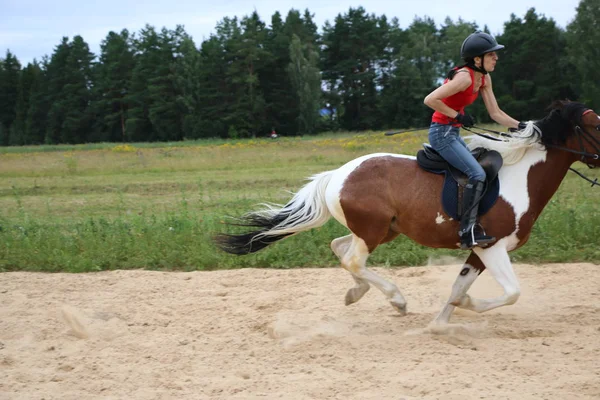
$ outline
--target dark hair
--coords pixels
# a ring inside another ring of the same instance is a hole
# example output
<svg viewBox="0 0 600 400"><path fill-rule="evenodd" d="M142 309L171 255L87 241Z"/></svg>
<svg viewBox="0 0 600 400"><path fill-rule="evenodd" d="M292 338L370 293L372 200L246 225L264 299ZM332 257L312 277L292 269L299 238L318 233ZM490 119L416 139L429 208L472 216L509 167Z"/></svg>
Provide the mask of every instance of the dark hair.
<svg viewBox="0 0 600 400"><path fill-rule="evenodd" d="M474 59L468 59L464 64L454 68L448 72L447 77L450 80L454 79L453 78L459 70L465 67L467 67L475 71L477 71L483 73L484 75L487 74L487 70L486 72L483 68L476 67L474 63Z"/></svg>

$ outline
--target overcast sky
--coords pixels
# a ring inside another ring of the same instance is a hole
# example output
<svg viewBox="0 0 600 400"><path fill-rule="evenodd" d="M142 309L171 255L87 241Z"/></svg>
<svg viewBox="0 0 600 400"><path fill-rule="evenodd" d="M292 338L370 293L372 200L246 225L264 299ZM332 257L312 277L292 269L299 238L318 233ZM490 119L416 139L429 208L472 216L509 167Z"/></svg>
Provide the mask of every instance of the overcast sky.
<svg viewBox="0 0 600 400"><path fill-rule="evenodd" d="M302 10L309 8L320 31L326 20L332 21L339 13L346 13L350 7L363 6L367 12L379 16L384 14L389 18L398 17L401 28L407 28L415 17L431 17L439 26L448 17L455 21L460 17L467 22L476 22L481 29L486 24L494 35L503 32L503 24L509 20L512 12L518 17L523 17L529 8L534 7L537 13L553 19L564 29L575 16L579 0L463 0L459 1L443 0L371 0L367 1L327 0L255 0L251 1L237 0L147 0L141 1L108 0L0 0L0 57L4 57L8 48L24 65L36 58L41 59L43 55L51 55L63 36L81 35L95 54L99 54L99 46L110 30L119 31L125 28L136 33L147 23L156 27L174 29L177 24L182 24L198 45L213 32L217 22L225 17L244 16L256 10L263 21L269 25L271 17L278 10L284 17L291 8Z"/></svg>

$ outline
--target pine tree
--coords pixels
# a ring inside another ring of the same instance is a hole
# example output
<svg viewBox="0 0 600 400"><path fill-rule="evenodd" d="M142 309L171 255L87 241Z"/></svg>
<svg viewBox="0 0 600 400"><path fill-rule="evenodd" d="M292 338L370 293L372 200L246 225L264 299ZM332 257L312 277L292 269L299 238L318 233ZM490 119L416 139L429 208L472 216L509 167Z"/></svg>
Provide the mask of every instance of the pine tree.
<svg viewBox="0 0 600 400"><path fill-rule="evenodd" d="M543 117L545 110L553 100L575 97L574 86L570 80L572 66L559 60L566 60L566 39L565 32L560 29L553 20L537 15L534 8L530 8L522 20L513 14L510 21L506 23L504 33L496 39L507 47L500 54L501 58L494 74L494 90L503 110L515 118L528 120Z"/></svg>
<svg viewBox="0 0 600 400"><path fill-rule="evenodd" d="M164 61L161 56L159 37L154 27L148 25L140 31L139 38L134 39L135 57L135 66L132 72L132 76L130 88L124 100L129 105L128 116L125 129L127 141L156 141L158 138L152 127L149 117L150 95L148 87L150 81L156 74L156 69L165 69L160 67Z"/></svg>
<svg viewBox="0 0 600 400"><path fill-rule="evenodd" d="M286 68L290 61L290 55L289 48L291 40L288 27L291 20L299 14L291 9L285 22L283 21L280 13L276 12L271 19L271 25L265 40L265 48L272 56L259 78L264 93L266 112L268 116L268 123L278 132L289 136L297 133L297 127L296 118L298 114L297 100L294 94Z"/></svg>
<svg viewBox="0 0 600 400"><path fill-rule="evenodd" d="M346 129L353 130L376 129L381 125L377 107L378 95L376 84L380 73L378 66L383 55L383 50L388 46L384 39L388 37L386 30L388 28L387 21L372 15L367 14L364 8L360 7L356 9L350 8L347 14L337 16L333 26L328 21L325 25L323 37L324 47L322 61L323 77L328 86L329 99L333 99L338 94L341 98L341 124Z"/></svg>
<svg viewBox="0 0 600 400"><path fill-rule="evenodd" d="M64 114L64 119L61 127L60 134L61 143L83 143L87 142L91 131L91 113L89 108L91 97L91 93L90 89L94 84L92 77L92 63L95 57L90 51L88 45L81 36L77 35L70 44L70 51L67 58L65 71L63 71L66 83L60 92L60 100Z"/></svg>
<svg viewBox="0 0 600 400"><path fill-rule="evenodd" d="M175 87L178 93L177 102L183 114L182 127L182 133L184 138L195 139L202 137L202 125L200 96L201 90L201 71L204 67L202 61L200 53L191 37L186 37L182 39L180 47L181 56L176 59L174 74L175 78Z"/></svg>
<svg viewBox="0 0 600 400"><path fill-rule="evenodd" d="M0 145L7 146L10 141L9 134L12 125L16 117L17 98L21 66L17 58L8 50L4 59L0 59L0 123L3 127L0 137Z"/></svg>
<svg viewBox="0 0 600 400"><path fill-rule="evenodd" d="M33 63L29 63L25 68L21 70L19 81L16 108L16 117L11 129L10 141L9 145L17 145L32 144L37 142L33 138L29 138L26 133L26 127L28 112L30 105L30 98L33 87L37 85L36 81L40 79L41 75L41 71L39 66L34 59Z"/></svg>
<svg viewBox="0 0 600 400"><path fill-rule="evenodd" d="M567 26L568 49L569 61L575 65L575 72L579 79L573 79L573 74L571 71L568 76L562 78L571 81L579 81L579 86L581 87L582 99L589 107L600 110L600 49L598 43L600 43L600 2L597 0L582 0L578 5L575 19Z"/></svg>
<svg viewBox="0 0 600 400"><path fill-rule="evenodd" d="M61 143L61 132L67 111L62 93L63 88L68 84L68 78L66 73L68 60L71 49L68 37L63 37L61 43L57 46L48 63L47 68L47 87L43 94L45 103L47 103L49 108L47 116L47 122L45 131L45 143L50 144L56 144Z"/></svg>
<svg viewBox="0 0 600 400"><path fill-rule="evenodd" d="M126 133L125 129L129 104L125 99L130 89L132 74L135 65L132 38L128 30L123 30L119 33L110 32L101 44L101 52L98 65L95 69L96 82L93 89L95 102L94 109L96 117L92 141L126 141Z"/></svg>
<svg viewBox="0 0 600 400"><path fill-rule="evenodd" d="M316 26L312 20L313 16L307 8L302 15L298 10L290 9L284 22L279 11L273 15L271 21L271 27L268 31L265 47L271 56L269 64L264 67L259 75L260 84L263 89L267 112L267 123L278 132L288 135L296 134L299 130L298 120L300 113L299 106L299 100L293 87L288 70L290 62L290 48L294 34L299 38L301 45L306 51L315 53L319 56L319 37ZM316 95L320 95L321 89L319 88Z"/></svg>
<svg viewBox="0 0 600 400"><path fill-rule="evenodd" d="M177 26L174 31L163 28L158 38L158 49L159 63L154 66L153 76L149 80L148 90L149 102L148 115L157 140L163 141L183 139L183 117L184 111L181 103L177 101L181 94L176 85L175 67L176 59L182 57L181 49L182 41L191 40L185 32L182 26Z"/></svg>
<svg viewBox="0 0 600 400"><path fill-rule="evenodd" d="M202 43L200 51L200 56L202 68L198 72L198 81L199 89L197 93L198 108L198 119L203 122L197 127L199 137L227 137L229 128L227 118L229 111L229 104L230 99L228 82L225 69L225 43L226 39L221 32L219 36L211 35L210 38ZM219 24L216 31L219 31Z"/></svg>
<svg viewBox="0 0 600 400"><path fill-rule="evenodd" d="M41 64L34 61L32 70L34 77L29 93L29 102L25 124L25 144L40 144L45 142L48 114L50 107L50 100L48 92L48 83L47 72L49 61L47 57L44 57Z"/></svg>
<svg viewBox="0 0 600 400"><path fill-rule="evenodd" d="M303 47L300 38L294 33L290 47L290 62L288 70L299 104L298 110L299 114L297 118L300 133L312 133L316 130L318 119L318 114L320 103L320 95L321 87L320 72L318 68L318 53L307 46L306 51Z"/></svg>
<svg viewBox="0 0 600 400"><path fill-rule="evenodd" d="M270 61L272 55L264 47L267 33L265 25L255 11L249 16L244 17L240 23L241 33L232 37L228 42L228 53L227 57L230 63L227 69L228 82L231 88L230 94L234 96L231 109L232 113L228 122L229 129L234 129L238 136L251 137L266 131L266 106L259 78L260 73Z"/></svg>

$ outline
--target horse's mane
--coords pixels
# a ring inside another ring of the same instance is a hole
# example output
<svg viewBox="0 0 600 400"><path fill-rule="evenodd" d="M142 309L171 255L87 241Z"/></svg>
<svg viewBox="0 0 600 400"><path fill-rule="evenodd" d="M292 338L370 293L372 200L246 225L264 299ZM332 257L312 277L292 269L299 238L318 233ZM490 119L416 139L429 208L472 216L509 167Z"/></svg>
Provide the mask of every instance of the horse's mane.
<svg viewBox="0 0 600 400"><path fill-rule="evenodd" d="M492 150L496 150L502 155L505 165L513 164L521 160L527 151L532 148L539 150L543 150L546 145L561 145L565 143L569 135L572 134L572 128L574 123L580 123L581 117L587 107L583 104L566 100L567 101L555 101L548 107L549 113L541 120L527 122L527 127L523 130L512 133L510 137L504 137L499 141L494 141L478 136L469 136L465 138L469 140L468 147L471 149L482 147Z"/></svg>
<svg viewBox="0 0 600 400"><path fill-rule="evenodd" d="M467 136L468 146L471 149L482 147L491 150L497 150L502 156L504 165L514 164L521 160L527 151L532 148L540 150L544 150L544 145L542 144L540 132L534 128L534 121L529 121L525 129L517 132L511 133L511 137L503 137L499 141L495 141L478 136Z"/></svg>
<svg viewBox="0 0 600 400"><path fill-rule="evenodd" d="M541 141L544 145L548 144L553 145L563 145L572 133L573 124L581 124L581 117L588 107L581 103L569 101L558 100L554 102L548 107L549 113L546 117L535 122L542 132L542 136Z"/></svg>

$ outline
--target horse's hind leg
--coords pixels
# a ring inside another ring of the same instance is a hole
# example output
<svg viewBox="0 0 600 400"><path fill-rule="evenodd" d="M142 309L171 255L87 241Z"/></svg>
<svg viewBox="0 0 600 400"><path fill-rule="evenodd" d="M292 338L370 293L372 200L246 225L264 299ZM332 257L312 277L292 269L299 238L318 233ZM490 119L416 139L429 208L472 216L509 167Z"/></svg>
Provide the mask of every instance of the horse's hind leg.
<svg viewBox="0 0 600 400"><path fill-rule="evenodd" d="M466 293L472 284L485 268L482 262L476 254L472 252L465 262L465 263L453 285L451 294L449 299L434 321L435 324L446 324L448 323L456 305L459 305L462 299L466 297Z"/></svg>
<svg viewBox="0 0 600 400"><path fill-rule="evenodd" d="M349 290L346 296L346 304L351 304L359 300L369 290L369 284L372 284L380 290L386 297L394 308L402 314L406 315L406 302L396 285L392 283L366 268L366 261L370 253L365 241L355 235L348 235L348 236L337 239L332 242L332 248L340 258L342 266L351 273L355 280L357 285Z"/></svg>
<svg viewBox="0 0 600 400"><path fill-rule="evenodd" d="M354 303L361 299L371 287L367 281L352 274L353 279L357 283L354 287L348 290L345 297L345 305L349 305ZM336 254L341 261L351 245L353 234L335 239L332 241L331 246L332 251Z"/></svg>

